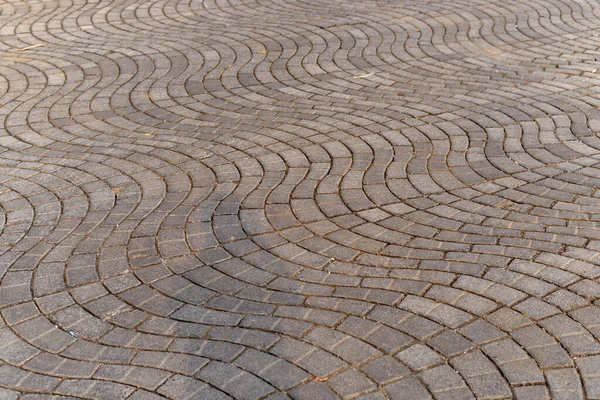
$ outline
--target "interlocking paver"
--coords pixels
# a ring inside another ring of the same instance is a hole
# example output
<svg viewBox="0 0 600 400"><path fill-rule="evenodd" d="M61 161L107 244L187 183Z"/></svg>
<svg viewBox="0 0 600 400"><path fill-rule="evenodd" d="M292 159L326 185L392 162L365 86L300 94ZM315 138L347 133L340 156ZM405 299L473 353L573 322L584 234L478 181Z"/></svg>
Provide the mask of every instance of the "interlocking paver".
<svg viewBox="0 0 600 400"><path fill-rule="evenodd" d="M0 398L261 399L491 399L600 398L596 360L600 351L600 271L599 188L600 124L597 60L600 3L544 0L515 8L495 0L470 2L265 0L224 1L108 0L98 4L84 0L0 1Z"/></svg>

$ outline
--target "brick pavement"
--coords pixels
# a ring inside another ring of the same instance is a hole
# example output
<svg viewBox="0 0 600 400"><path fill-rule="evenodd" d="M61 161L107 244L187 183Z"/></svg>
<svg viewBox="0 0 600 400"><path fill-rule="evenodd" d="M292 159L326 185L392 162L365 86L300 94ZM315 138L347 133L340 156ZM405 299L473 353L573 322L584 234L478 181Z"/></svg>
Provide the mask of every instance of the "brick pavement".
<svg viewBox="0 0 600 400"><path fill-rule="evenodd" d="M320 399L600 399L600 3L594 0L470 1L412 0L1 0L0 13L0 399Z"/></svg>

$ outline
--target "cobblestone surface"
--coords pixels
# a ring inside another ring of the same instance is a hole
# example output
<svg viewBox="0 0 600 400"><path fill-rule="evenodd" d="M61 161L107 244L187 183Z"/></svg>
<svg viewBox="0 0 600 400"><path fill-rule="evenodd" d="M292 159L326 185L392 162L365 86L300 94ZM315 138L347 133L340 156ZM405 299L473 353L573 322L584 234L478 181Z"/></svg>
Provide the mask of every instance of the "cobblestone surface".
<svg viewBox="0 0 600 400"><path fill-rule="evenodd" d="M472 1L414 0L5 0L0 2L0 393L2 399L344 399L600 399L600 3L594 0Z"/></svg>

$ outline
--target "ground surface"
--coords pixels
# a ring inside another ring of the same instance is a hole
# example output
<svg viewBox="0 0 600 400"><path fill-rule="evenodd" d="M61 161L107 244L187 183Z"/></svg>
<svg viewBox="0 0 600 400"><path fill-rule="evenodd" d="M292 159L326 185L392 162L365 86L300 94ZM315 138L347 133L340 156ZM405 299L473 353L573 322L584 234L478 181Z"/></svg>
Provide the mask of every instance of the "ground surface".
<svg viewBox="0 0 600 400"><path fill-rule="evenodd" d="M600 3L593 1L525 1L183 0L163 1L1 0L0 5L0 254L0 399L94 398L101 399L363 399L600 399L600 266Z"/></svg>

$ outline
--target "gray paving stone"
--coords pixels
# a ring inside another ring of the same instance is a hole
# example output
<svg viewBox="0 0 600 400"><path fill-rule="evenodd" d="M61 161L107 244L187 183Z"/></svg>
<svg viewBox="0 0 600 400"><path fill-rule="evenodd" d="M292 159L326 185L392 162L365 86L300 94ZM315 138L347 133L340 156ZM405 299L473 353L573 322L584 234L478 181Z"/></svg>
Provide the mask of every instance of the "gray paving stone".
<svg viewBox="0 0 600 400"><path fill-rule="evenodd" d="M338 396L329 388L321 382L310 382L294 389L289 392L290 397L295 400L304 400L313 399L317 398L326 400L333 399L338 399Z"/></svg>
<svg viewBox="0 0 600 400"><path fill-rule="evenodd" d="M514 389L515 397L517 399L535 399L546 400L551 398L549 392L547 388L543 386L525 386L523 387L519 387Z"/></svg>
<svg viewBox="0 0 600 400"><path fill-rule="evenodd" d="M61 394L87 398L100 398L109 397L117 399L128 397L135 389L134 388L116 383L106 382L91 380L65 380L57 387L56 392Z"/></svg>
<svg viewBox="0 0 600 400"><path fill-rule="evenodd" d="M256 399L261 398L270 393L274 392L274 388L250 373L247 373L232 365L219 362L213 361L201 370L198 374L199 378L213 385L230 394L235 398L244 399Z"/></svg>
<svg viewBox="0 0 600 400"><path fill-rule="evenodd" d="M274 354L296 364L310 373L320 378L324 378L337 372L344 368L347 364L336 356L310 345L290 339L284 339L275 345L270 351ZM309 357L305 357L308 353Z"/></svg>
<svg viewBox="0 0 600 400"><path fill-rule="evenodd" d="M420 383L418 379L413 377L410 377L388 385L383 388L390 398L394 400L401 399L432 399L432 397L424 386Z"/></svg>
<svg viewBox="0 0 600 400"><path fill-rule="evenodd" d="M450 396L447 398L461 398L470 395L465 382L455 370L447 365L441 365L421 373L420 376L434 396L435 398L440 397L440 391L443 397Z"/></svg>
<svg viewBox="0 0 600 400"><path fill-rule="evenodd" d="M20 394L19 392L7 389L0 389L0 398L7 400L15 400L19 398Z"/></svg>
<svg viewBox="0 0 600 400"><path fill-rule="evenodd" d="M149 390L154 390L164 382L171 375L170 373L153 368L117 366L102 366L94 375L95 379L115 381L138 387L142 387Z"/></svg>
<svg viewBox="0 0 600 400"><path fill-rule="evenodd" d="M564 399L569 399L584 398L584 396L580 380L578 374L575 369L559 369L555 370L546 371L546 377L550 387L550 392L553 398Z"/></svg>
<svg viewBox="0 0 600 400"><path fill-rule="evenodd" d="M450 361L451 365L461 374L472 389L476 397L484 399L489 398L511 398L512 394L508 383L494 364L484 355L477 350L455 358Z"/></svg>
<svg viewBox="0 0 600 400"><path fill-rule="evenodd" d="M480 344L487 343L495 340L501 338L506 335L504 332L487 322L482 320L477 320L458 330L458 333L469 339L475 343Z"/></svg>
<svg viewBox="0 0 600 400"><path fill-rule="evenodd" d="M600 272L599 257L600 117L597 84L597 5L543 0L514 8L495 0L476 2L327 2L311 0L102 2L102 7L59 0L0 2L0 387L0 397L19 398L327 399L600 398L596 363L600 348Z"/></svg>
<svg viewBox="0 0 600 400"><path fill-rule="evenodd" d="M221 392L205 383L192 378L179 375L174 375L163 385L157 391L168 398L179 399L191 399L200 397L210 399L219 400L230 399L231 397L222 392Z"/></svg>
<svg viewBox="0 0 600 400"><path fill-rule="evenodd" d="M369 391L375 390L377 386L375 383L361 372L354 369L349 369L328 380L327 383L334 391L344 398L350 398Z"/></svg>
<svg viewBox="0 0 600 400"><path fill-rule="evenodd" d="M275 387L281 390L287 390L292 388L309 379L309 375L299 368L290 363L268 354L253 350L248 350L235 360L234 364L260 377L271 384Z"/></svg>
<svg viewBox="0 0 600 400"><path fill-rule="evenodd" d="M400 352L396 356L397 358L412 369L417 370L427 368L440 363L444 360L440 355L425 345L420 344L416 344Z"/></svg>
<svg viewBox="0 0 600 400"><path fill-rule="evenodd" d="M367 376L377 383L381 385L400 378L410 375L410 371L402 364L391 357L383 356L365 365L361 369Z"/></svg>
<svg viewBox="0 0 600 400"><path fill-rule="evenodd" d="M428 341L428 345L447 357L453 356L457 354L463 353L471 349L475 346L472 342L453 331L448 330Z"/></svg>

